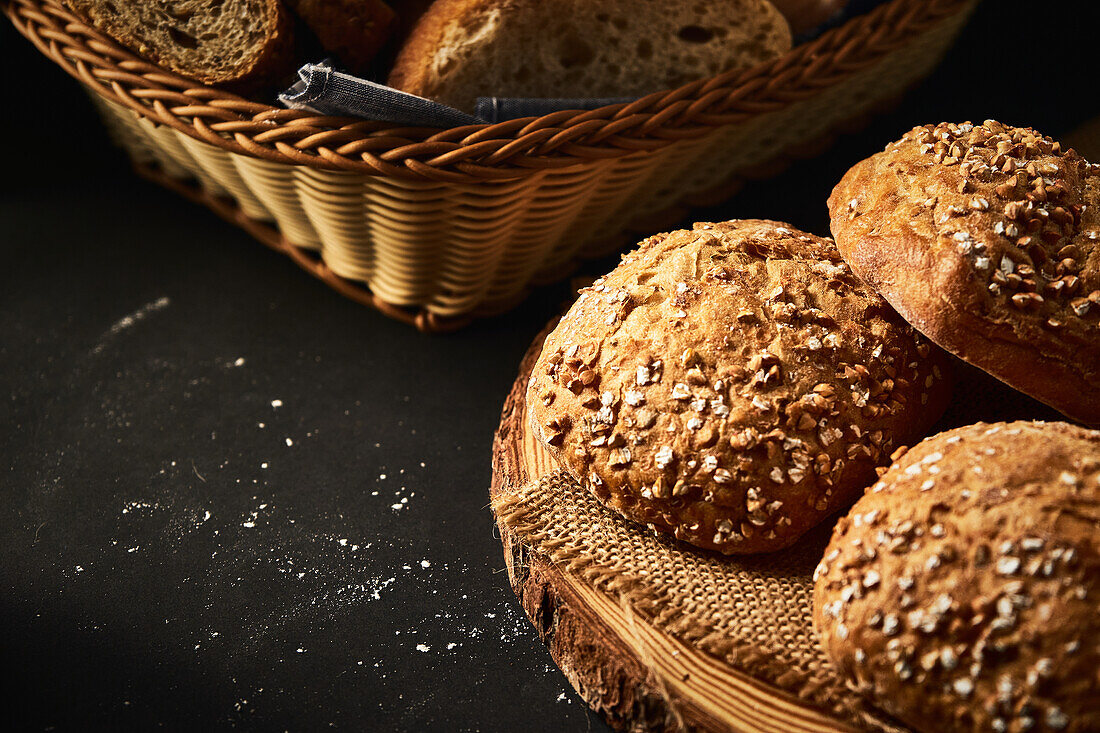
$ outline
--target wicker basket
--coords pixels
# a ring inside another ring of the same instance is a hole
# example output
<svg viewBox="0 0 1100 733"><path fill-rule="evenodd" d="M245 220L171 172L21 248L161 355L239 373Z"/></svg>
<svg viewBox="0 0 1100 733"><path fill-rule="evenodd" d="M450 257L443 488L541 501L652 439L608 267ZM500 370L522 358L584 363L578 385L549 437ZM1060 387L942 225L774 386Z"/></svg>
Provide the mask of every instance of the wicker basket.
<svg viewBox="0 0 1100 733"><path fill-rule="evenodd" d="M713 201L739 180L773 171L790 158L811 154L845 126L894 99L932 70L978 0L892 0L770 63L742 72L724 74L640 99L585 112L562 111L540 117L441 130L316 115L253 102L170 73L139 58L72 15L56 0L0 0L15 27L88 89L106 121L114 140L128 151L138 172L206 205L282 252L342 293L425 330L448 330L515 305L532 285L563 278L580 259L606 255L631 240L631 233L669 224L653 213Z"/></svg>

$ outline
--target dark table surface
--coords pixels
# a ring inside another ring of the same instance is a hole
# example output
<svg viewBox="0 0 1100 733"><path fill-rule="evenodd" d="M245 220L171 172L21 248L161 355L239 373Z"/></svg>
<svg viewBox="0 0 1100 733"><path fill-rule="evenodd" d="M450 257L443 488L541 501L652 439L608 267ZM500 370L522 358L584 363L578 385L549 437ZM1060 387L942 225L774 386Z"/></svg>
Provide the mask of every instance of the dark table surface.
<svg viewBox="0 0 1100 733"><path fill-rule="evenodd" d="M0 654L15 680L4 685L6 721L33 729L143 728L301 730L602 730L604 726L573 693L522 615L509 588L487 501L491 438L523 349L569 295L565 286L542 289L516 311L448 336L425 336L344 299L217 217L131 175L123 155L111 147L78 85L0 22L4 99L0 193L0 465ZM816 232L828 231L824 199L846 168L918 123L993 117L1060 136L1100 112L1095 86L1094 27L1073 17L1082 3L986 1L935 75L861 134L842 138L831 151L694 218L779 218Z"/></svg>

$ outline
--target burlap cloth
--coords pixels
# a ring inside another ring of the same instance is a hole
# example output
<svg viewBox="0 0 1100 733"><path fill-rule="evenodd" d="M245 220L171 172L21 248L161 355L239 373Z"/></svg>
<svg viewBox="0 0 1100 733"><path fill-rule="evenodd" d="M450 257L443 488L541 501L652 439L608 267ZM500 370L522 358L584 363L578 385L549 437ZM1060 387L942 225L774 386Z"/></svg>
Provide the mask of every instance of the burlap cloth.
<svg viewBox="0 0 1100 733"><path fill-rule="evenodd" d="M651 531L606 509L570 475L558 470L524 486L506 488L492 503L498 519L523 542L563 571L607 594L648 624L719 659L754 678L770 684L860 729L895 732L907 730L841 683L816 640L812 628L812 573L828 540L832 522L817 528L788 550L772 554L731 558L701 551ZM982 420L1059 419L1057 414L972 368L960 366L953 404L938 426L941 430ZM676 700L667 700L674 713Z"/></svg>

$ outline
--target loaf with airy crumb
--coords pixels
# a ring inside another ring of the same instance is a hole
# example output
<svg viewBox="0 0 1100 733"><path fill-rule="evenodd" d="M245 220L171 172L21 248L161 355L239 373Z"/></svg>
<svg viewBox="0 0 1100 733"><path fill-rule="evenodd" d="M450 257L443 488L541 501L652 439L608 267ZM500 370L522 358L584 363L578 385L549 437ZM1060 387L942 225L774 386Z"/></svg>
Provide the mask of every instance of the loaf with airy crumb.
<svg viewBox="0 0 1100 733"><path fill-rule="evenodd" d="M990 120L980 125L947 123L920 126L848 171L829 197L832 230L844 259L906 319L941 347L1074 419L1100 426L1100 168L1033 129L1014 127Z"/></svg>
<svg viewBox="0 0 1100 733"><path fill-rule="evenodd" d="M791 48L790 28L778 10L766 0L726 0L720 3L654 2L632 0L437 0L417 24L399 53L388 81L390 86L472 112L478 96L558 98L589 98L639 96L733 69L742 69L777 58Z"/></svg>
<svg viewBox="0 0 1100 733"><path fill-rule="evenodd" d="M246 91L272 83L294 68L292 23L287 11L278 0L64 0L66 5L101 30L145 59L177 73L207 84L226 85L238 91Z"/></svg>
<svg viewBox="0 0 1100 733"><path fill-rule="evenodd" d="M888 464L893 450L919 440L944 410L948 395L945 355L920 336L849 270L832 242L777 222L746 220L713 224L651 237L581 295L546 341L529 383L527 401L532 431L559 461L604 503L630 519L650 525L700 547L738 554L781 550L826 517L852 502L876 477L876 467Z"/></svg>
<svg viewBox="0 0 1100 733"><path fill-rule="evenodd" d="M979 731L1083 733L1100 730L1100 433L1064 423L1017 422L971 425L930 437L903 455L837 524L823 559L815 573L814 625L826 653L844 680L894 716L925 733L975 733Z"/></svg>

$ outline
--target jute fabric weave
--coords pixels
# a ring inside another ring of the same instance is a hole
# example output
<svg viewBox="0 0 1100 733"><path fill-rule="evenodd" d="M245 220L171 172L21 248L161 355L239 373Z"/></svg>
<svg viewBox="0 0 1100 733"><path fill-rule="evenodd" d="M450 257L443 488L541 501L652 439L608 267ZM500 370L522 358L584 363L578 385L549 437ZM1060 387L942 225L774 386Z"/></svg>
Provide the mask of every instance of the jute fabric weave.
<svg viewBox="0 0 1100 733"><path fill-rule="evenodd" d="M878 731L905 731L868 705L838 679L812 633L812 574L827 542L831 525L819 527L791 549L773 554L732 558L698 550L646 529L605 508L569 474L559 470L500 496L493 504L498 518L522 541L565 572L610 595L646 623L720 659L740 671L798 697L858 727Z"/></svg>

